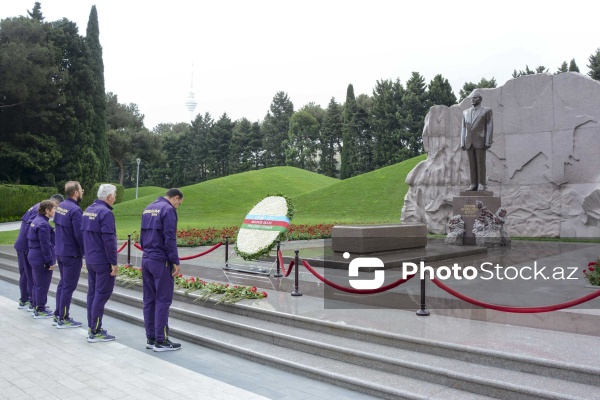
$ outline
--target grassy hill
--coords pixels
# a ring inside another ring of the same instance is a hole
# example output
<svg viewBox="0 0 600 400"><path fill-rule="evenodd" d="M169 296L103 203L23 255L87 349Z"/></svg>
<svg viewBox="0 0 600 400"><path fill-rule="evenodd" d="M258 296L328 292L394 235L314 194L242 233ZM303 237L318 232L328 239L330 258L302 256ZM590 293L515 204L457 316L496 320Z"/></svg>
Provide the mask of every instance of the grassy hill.
<svg viewBox="0 0 600 400"><path fill-rule="evenodd" d="M181 188L184 194L184 201L178 212L179 220L178 227L187 228L220 227L224 226L239 225L250 209L260 200L269 194L281 193L291 198L300 194L317 190L339 182L339 180L292 167L274 167L256 171L246 172L212 180ZM149 203L155 199L156 194L149 194L136 200L132 200L116 205L114 209L119 237L135 231L139 231L139 227L141 212Z"/></svg>
<svg viewBox="0 0 600 400"><path fill-rule="evenodd" d="M150 195L157 197L161 195L164 195L167 189L155 186L150 186L146 187L138 187L138 198ZM131 200L135 200L136 192L136 188L129 188L125 189L123 198L122 202Z"/></svg>
<svg viewBox="0 0 600 400"><path fill-rule="evenodd" d="M327 187L318 189L312 192L301 194L292 198L297 209L294 223L320 223L324 222L355 223L386 222L399 222L404 199L408 186L405 182L407 174L421 161L426 159L426 155L422 155L403 162L341 181Z"/></svg>

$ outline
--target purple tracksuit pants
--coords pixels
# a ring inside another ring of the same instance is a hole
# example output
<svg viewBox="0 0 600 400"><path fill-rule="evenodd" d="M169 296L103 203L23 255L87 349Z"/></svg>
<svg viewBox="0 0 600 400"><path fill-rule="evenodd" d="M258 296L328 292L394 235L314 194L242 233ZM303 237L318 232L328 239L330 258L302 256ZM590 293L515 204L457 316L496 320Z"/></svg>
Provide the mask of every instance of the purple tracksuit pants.
<svg viewBox="0 0 600 400"><path fill-rule="evenodd" d="M112 269L110 264L87 264L88 276L87 314L88 320L88 327L93 331L97 331L101 329L102 325L102 320L105 305L109 299L113 291L115 283L115 277L110 275Z"/></svg>
<svg viewBox="0 0 600 400"><path fill-rule="evenodd" d="M33 295L34 301L33 306L39 311L44 311L46 307L48 293L49 289L52 279L53 271L48 269L42 264L31 264L32 269L33 283Z"/></svg>
<svg viewBox="0 0 600 400"><path fill-rule="evenodd" d="M20 299L22 302L29 301L33 308L34 303L33 294L33 274L32 269L27 257L27 253L26 253L17 250L19 272L20 274L19 284L20 290Z"/></svg>
<svg viewBox="0 0 600 400"><path fill-rule="evenodd" d="M58 265L61 277L57 288L56 299L56 309L54 313L60 320L62 320L69 316L69 310L73 293L77 287L82 267L82 257L57 256Z"/></svg>
<svg viewBox="0 0 600 400"><path fill-rule="evenodd" d="M172 302L174 290L174 279L172 275L172 264L168 262L154 260L147 258L142 258L142 265L143 295L144 306L143 310L146 335L148 339L154 339L159 342L168 338L168 323L169 309Z"/></svg>

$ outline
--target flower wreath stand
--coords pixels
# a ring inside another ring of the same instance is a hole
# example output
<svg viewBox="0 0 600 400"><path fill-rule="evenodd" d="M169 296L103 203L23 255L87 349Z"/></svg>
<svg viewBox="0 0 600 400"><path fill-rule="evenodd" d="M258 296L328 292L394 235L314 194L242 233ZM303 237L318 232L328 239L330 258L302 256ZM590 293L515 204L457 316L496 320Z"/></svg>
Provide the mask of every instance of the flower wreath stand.
<svg viewBox="0 0 600 400"><path fill-rule="evenodd" d="M289 229L294 210L289 199L281 194L276 195L270 195L258 202L246 216L238 233L233 251L227 255L224 270L242 272L269 276L277 261L263 261L261 257L269 256L278 240L284 240Z"/></svg>

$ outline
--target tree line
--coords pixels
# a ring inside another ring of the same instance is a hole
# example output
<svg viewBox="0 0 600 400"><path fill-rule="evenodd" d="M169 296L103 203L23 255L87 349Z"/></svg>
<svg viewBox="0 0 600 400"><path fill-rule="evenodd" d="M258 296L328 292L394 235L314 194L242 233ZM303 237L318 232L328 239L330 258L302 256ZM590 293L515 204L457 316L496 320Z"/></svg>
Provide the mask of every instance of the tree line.
<svg viewBox="0 0 600 400"><path fill-rule="evenodd" d="M447 79L438 73L429 83L416 71L404 84L399 80L383 79L376 82L371 94L355 95L353 85L348 85L344 102L332 98L326 108L311 102L296 110L287 93L280 91L275 94L268 111L262 121L233 120L225 113L216 119L208 113L197 115L191 123L160 124L149 131L144 125L144 117L135 103L119 104L117 93L105 93L102 54L99 38L98 16L94 5L91 10L85 36L80 36L76 24L66 19L49 23L44 21L40 3L36 2L28 17L7 18L0 22L0 182L61 187L66 180L77 179L87 188L100 181L113 181L128 187L136 186L137 159L141 160L139 183L144 186L179 187L250 170L286 165L344 179L409 159L423 153L422 132L425 116L432 105L453 105L467 97L474 88L496 88L495 78L465 83L456 97ZM590 76L600 81L600 47L589 59ZM513 77L549 71L543 65L531 70L527 65L525 70L513 71ZM579 70L574 59L557 68L556 73Z"/></svg>

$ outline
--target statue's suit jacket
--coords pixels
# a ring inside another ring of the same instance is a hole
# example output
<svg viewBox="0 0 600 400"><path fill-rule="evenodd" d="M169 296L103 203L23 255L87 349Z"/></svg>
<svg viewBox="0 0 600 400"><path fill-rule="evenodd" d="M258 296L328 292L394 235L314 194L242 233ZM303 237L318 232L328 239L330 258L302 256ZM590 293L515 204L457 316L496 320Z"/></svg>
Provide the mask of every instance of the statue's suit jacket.
<svg viewBox="0 0 600 400"><path fill-rule="evenodd" d="M463 112L463 120L461 132L461 146L468 150L472 146L476 149L483 149L492 145L493 141L493 125L492 112L491 108L484 107L480 107L476 110L472 107Z"/></svg>

